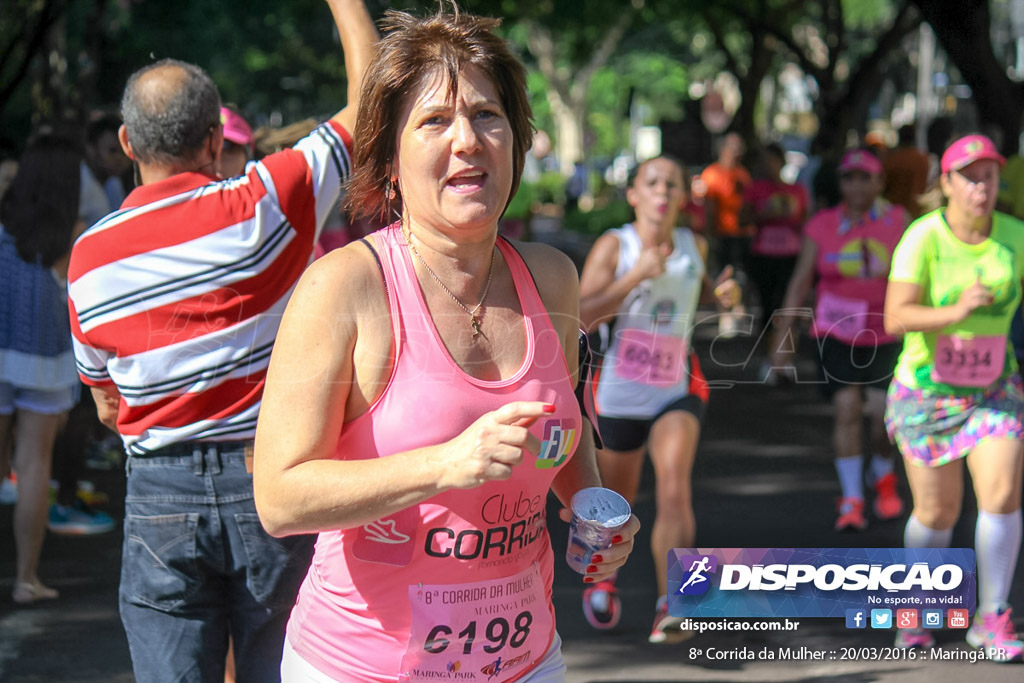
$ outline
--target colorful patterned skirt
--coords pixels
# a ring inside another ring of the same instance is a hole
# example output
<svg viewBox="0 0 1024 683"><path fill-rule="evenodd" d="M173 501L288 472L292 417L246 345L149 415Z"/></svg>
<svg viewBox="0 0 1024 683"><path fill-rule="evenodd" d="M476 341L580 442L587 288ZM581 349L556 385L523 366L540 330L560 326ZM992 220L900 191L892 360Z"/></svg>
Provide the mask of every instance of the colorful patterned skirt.
<svg viewBox="0 0 1024 683"><path fill-rule="evenodd" d="M937 467L967 456L981 440L989 438L1024 439L1024 385L1019 374L1015 373L980 392L964 396L940 395L910 388L894 379L888 391L885 421L888 432L905 458L919 466Z"/></svg>

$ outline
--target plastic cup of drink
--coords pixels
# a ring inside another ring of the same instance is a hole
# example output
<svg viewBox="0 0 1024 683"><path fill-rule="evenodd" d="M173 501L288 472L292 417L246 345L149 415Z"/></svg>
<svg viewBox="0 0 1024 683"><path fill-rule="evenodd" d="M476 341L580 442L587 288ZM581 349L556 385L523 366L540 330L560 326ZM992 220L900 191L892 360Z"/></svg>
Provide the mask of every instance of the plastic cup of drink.
<svg viewBox="0 0 1024 683"><path fill-rule="evenodd" d="M591 557L595 552L609 548L614 535L623 528L630 518L631 512L628 502L619 494L609 489L600 487L592 487L579 490L573 497L571 503L572 515L566 560L572 570L585 575L587 566L591 564Z"/></svg>

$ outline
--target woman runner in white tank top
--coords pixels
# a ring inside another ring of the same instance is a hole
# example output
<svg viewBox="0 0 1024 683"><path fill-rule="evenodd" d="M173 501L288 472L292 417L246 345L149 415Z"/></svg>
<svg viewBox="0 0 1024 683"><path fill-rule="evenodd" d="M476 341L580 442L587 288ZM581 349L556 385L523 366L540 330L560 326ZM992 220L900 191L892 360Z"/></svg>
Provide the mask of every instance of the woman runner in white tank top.
<svg viewBox="0 0 1024 683"><path fill-rule="evenodd" d="M615 314L613 332L603 361L596 392L596 409L602 417L647 420L660 413L671 402L690 393L690 364L688 354L694 319L705 272L704 261L696 238L690 230L676 227L671 234L672 252L664 259L664 271L660 276L644 280L624 298ZM604 233L617 238L619 246L615 278L620 281L634 268L642 256L644 248L641 237L633 223Z"/></svg>
<svg viewBox="0 0 1024 683"><path fill-rule="evenodd" d="M672 159L661 155L639 165L630 180L626 198L636 213L634 222L600 236L589 255L581 277L581 320L588 332L605 323L612 323L612 340L598 376L596 402L604 448L597 453L602 481L632 503L637 494L645 451L650 453L658 482L656 487L657 509L651 543L656 568L659 596L650 642L678 642L689 635L679 629L680 620L668 616L666 600L666 558L669 548L692 546L696 537L690 490L690 476L708 391L695 356L689 348L696 309L704 294L715 293L723 306L730 308L739 301L739 289L728 268L714 284L706 275L707 241L686 229L675 227L679 209L686 196L683 167ZM586 589L583 596L584 615L593 627L606 630L617 625L621 611L613 576Z"/></svg>

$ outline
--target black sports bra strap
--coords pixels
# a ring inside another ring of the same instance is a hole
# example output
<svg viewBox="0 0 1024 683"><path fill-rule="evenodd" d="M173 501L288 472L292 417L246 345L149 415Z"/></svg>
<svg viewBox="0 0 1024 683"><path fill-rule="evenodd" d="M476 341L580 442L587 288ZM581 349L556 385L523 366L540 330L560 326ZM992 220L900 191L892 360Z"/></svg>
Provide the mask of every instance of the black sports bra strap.
<svg viewBox="0 0 1024 683"><path fill-rule="evenodd" d="M371 243L364 237L358 239L358 241L366 246L372 255L380 272L386 293L388 288L387 283L387 279L385 275L383 266L378 253Z"/></svg>

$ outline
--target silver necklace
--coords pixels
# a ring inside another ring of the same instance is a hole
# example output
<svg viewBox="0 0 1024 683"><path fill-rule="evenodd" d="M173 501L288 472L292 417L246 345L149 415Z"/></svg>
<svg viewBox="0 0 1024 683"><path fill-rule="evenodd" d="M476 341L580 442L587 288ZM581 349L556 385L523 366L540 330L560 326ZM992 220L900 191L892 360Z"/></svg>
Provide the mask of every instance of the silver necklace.
<svg viewBox="0 0 1024 683"><path fill-rule="evenodd" d="M470 316L470 323L473 329L473 339L481 334L480 328L482 315L481 310L489 290L492 280L496 249L492 249L487 279L478 304L471 310L445 285L420 254L413 243L411 231L405 236L406 244L424 267L435 282L448 294L450 298Z"/></svg>

